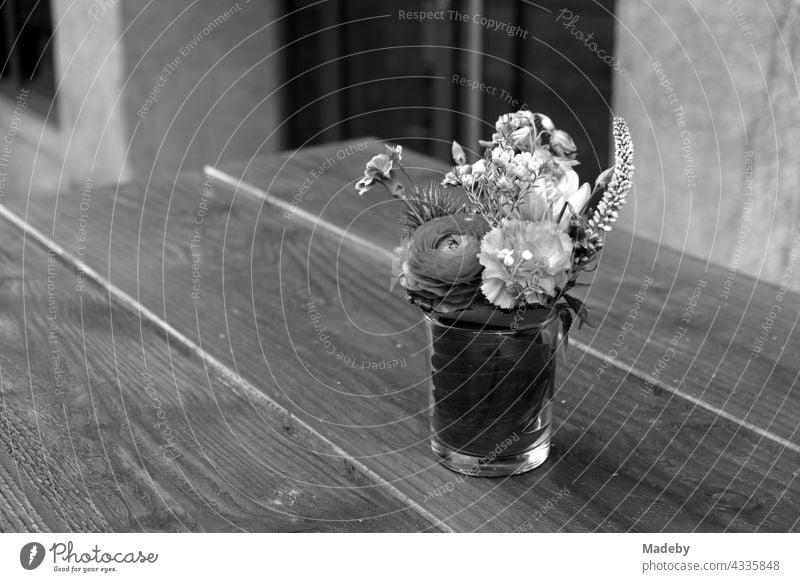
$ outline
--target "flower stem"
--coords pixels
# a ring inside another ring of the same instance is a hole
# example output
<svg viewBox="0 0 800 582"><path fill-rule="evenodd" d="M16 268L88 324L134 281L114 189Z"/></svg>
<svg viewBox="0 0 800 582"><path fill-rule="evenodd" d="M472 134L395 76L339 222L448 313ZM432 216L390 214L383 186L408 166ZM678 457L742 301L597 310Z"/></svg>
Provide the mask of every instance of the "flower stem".
<svg viewBox="0 0 800 582"><path fill-rule="evenodd" d="M392 197L397 197L395 194L383 180L378 180L379 183L389 192ZM405 200L405 196L404 196L400 198L404 200Z"/></svg>
<svg viewBox="0 0 800 582"><path fill-rule="evenodd" d="M413 191L417 193L418 190L416 185L407 172L403 166L398 162L397 165L411 186Z"/></svg>

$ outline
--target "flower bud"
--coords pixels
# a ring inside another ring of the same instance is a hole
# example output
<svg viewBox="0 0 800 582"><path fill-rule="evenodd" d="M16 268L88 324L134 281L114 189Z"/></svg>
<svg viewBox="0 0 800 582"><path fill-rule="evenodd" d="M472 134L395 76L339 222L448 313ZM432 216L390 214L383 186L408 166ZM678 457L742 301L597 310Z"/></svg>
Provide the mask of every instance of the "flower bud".
<svg viewBox="0 0 800 582"><path fill-rule="evenodd" d="M403 149L401 145L394 146L386 145L387 153L391 162L399 164L402 158L402 149Z"/></svg>
<svg viewBox="0 0 800 582"><path fill-rule="evenodd" d="M519 150L524 152L533 150L534 144L534 131L532 127L526 126L513 131L510 137L510 140L514 147Z"/></svg>
<svg viewBox="0 0 800 582"><path fill-rule="evenodd" d="M533 116L536 127L544 131L551 132L556 129L551 119L547 116L543 114L539 113L534 113Z"/></svg>
<svg viewBox="0 0 800 582"><path fill-rule="evenodd" d="M561 130L553 130L550 134L550 140L549 140L551 149L557 156L568 156L572 154L576 151L576 147L572 138L565 132Z"/></svg>
<svg viewBox="0 0 800 582"><path fill-rule="evenodd" d="M454 162L459 166L466 164L466 156L464 151L462 147L457 141L453 141L452 148L452 154Z"/></svg>
<svg viewBox="0 0 800 582"><path fill-rule="evenodd" d="M595 192L606 188L613 174L614 168L612 167L603 171L597 178L595 182L594 189Z"/></svg>

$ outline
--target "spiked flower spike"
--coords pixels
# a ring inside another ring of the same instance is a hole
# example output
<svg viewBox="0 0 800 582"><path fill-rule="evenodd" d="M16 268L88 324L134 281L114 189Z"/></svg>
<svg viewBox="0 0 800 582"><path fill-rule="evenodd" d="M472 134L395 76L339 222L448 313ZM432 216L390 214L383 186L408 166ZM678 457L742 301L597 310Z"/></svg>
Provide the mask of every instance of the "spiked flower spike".
<svg viewBox="0 0 800 582"><path fill-rule="evenodd" d="M610 231L618 216L619 209L625 204L627 194L632 186L633 173L634 169L633 160L634 155L632 143L628 126L622 118L616 116L613 121L613 133L615 148L615 162L612 175L606 186L605 191L595 207L593 213L588 221L588 245L595 251L599 251L603 244L602 237L604 233Z"/></svg>

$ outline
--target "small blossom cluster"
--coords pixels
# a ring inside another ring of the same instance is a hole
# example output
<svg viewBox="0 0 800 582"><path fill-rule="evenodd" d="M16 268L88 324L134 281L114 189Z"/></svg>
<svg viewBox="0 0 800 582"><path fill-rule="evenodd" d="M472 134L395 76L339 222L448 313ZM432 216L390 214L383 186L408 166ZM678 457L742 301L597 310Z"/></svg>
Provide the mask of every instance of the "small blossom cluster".
<svg viewBox="0 0 800 582"><path fill-rule="evenodd" d="M401 167L401 146L387 147L389 152L374 157L367 165L364 177L355 185L360 194L380 183L406 204L406 225L411 235L398 250L399 279L412 301L426 311L445 313L467 309L494 309L509 310L526 306L554 308L564 305L582 317L582 304L565 293L574 286L579 272L586 269L596 256L633 182L633 150L627 126L621 118L614 119L615 164L596 179L594 188L581 183L573 166L577 166L575 141L545 115L524 110L499 116L490 140L479 142L484 149L483 157L470 164L461 145L453 141L452 150L454 165L438 186L418 189ZM411 187L407 191L393 170L403 172Z"/></svg>
<svg viewBox="0 0 800 582"><path fill-rule="evenodd" d="M576 192L578 188L578 178L572 167L576 165L574 140L565 132L556 128L548 116L526 110L500 116L491 140L480 142L486 152L485 157L468 165L463 149L456 141L453 145L453 158L456 164L441 183L445 186L463 187L475 205L489 217L499 220L518 217L540 221L552 205Z"/></svg>

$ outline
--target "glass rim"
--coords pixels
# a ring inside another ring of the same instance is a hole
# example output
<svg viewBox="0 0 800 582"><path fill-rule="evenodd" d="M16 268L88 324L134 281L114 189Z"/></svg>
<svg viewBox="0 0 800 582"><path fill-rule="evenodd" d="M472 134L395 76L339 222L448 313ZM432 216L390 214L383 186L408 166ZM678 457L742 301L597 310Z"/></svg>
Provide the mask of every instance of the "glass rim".
<svg viewBox="0 0 800 582"><path fill-rule="evenodd" d="M547 317L540 321L526 323L524 318L520 321L520 325L515 329L497 329L497 324L491 323L491 316L498 314L512 319L515 317L515 313L506 314L499 310L492 312L483 312L488 314L487 320L482 322L476 321L468 321L477 326L484 326L473 329L457 326L458 322L455 320L451 323L442 322L439 318L444 314L437 314L433 312L423 312L423 317L430 325L443 328L451 328L456 324L458 330L468 333L478 334L507 335L512 335L520 331L546 327L558 321L559 317L559 313L557 309L553 308ZM546 311L545 307L526 310L526 313L537 311Z"/></svg>

